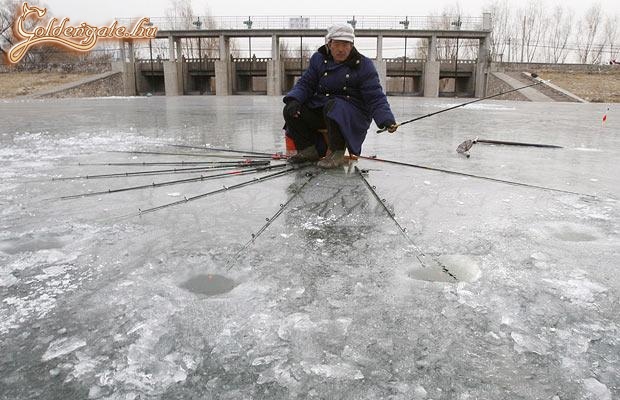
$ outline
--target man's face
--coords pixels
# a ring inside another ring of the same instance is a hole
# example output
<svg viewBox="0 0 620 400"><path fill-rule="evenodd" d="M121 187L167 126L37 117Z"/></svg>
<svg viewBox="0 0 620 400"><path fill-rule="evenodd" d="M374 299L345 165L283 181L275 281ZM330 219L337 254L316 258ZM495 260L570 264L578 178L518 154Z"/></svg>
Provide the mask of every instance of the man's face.
<svg viewBox="0 0 620 400"><path fill-rule="evenodd" d="M345 61L349 56L351 52L353 47L353 43L347 41L337 40L331 40L328 45L331 53L334 59L337 63L341 63Z"/></svg>

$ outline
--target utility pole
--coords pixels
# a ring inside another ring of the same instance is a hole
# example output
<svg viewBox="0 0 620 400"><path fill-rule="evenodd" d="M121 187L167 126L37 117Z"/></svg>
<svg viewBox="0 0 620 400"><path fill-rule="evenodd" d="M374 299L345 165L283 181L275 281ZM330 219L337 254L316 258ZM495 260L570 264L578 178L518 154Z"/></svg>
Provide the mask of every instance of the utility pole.
<svg viewBox="0 0 620 400"><path fill-rule="evenodd" d="M199 35L198 40L198 53L199 65L199 69L202 70L201 46L201 39ZM202 22L198 16L197 20L191 23L196 27L197 30L201 30ZM198 82L198 90L200 94L203 94L202 85L202 77L199 78L195 80Z"/></svg>
<svg viewBox="0 0 620 400"><path fill-rule="evenodd" d="M526 16L524 16L523 19L523 25L521 43L521 63L525 62L524 61L524 53L525 39L526 21Z"/></svg>
<svg viewBox="0 0 620 400"><path fill-rule="evenodd" d="M149 46L150 62L151 72L150 81L149 79L150 84L151 94L155 93L154 92L154 70L153 61L152 44L152 40L153 39L149 38ZM144 25L149 27L153 26L153 23L149 21L149 22Z"/></svg>
<svg viewBox="0 0 620 400"><path fill-rule="evenodd" d="M252 59L251 42L251 35L248 35L249 47L249 72L248 87L250 94L253 90L253 84L252 67L253 57ZM247 29L251 29L252 27L253 22L249 16L247 20L242 22L247 26Z"/></svg>
<svg viewBox="0 0 620 400"><path fill-rule="evenodd" d="M511 39L509 36L508 41L508 62L511 62Z"/></svg>
<svg viewBox="0 0 620 400"><path fill-rule="evenodd" d="M403 64L403 87L402 91L403 95L405 94L406 82L406 70L407 48L407 36L405 35L404 51ZM405 20L403 21L399 21L399 24L403 25L405 30L407 30L409 25L408 17L406 16Z"/></svg>
<svg viewBox="0 0 620 400"><path fill-rule="evenodd" d="M458 60L459 42L459 38L457 35L456 42L455 62L454 79L454 97L457 97L457 88ZM457 21L452 22L451 25L455 26L455 30L460 30L462 23L462 21L459 14Z"/></svg>

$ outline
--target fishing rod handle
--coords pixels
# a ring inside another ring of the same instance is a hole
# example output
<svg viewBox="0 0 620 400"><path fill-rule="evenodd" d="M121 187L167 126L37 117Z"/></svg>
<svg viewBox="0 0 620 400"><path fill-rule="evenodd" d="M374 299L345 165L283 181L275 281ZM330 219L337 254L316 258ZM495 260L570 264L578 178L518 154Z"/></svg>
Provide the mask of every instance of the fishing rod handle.
<svg viewBox="0 0 620 400"><path fill-rule="evenodd" d="M385 127L383 128L382 128L376 131L377 134L387 131L389 128L390 127ZM397 127L397 128L401 126L401 123L398 123L394 125Z"/></svg>

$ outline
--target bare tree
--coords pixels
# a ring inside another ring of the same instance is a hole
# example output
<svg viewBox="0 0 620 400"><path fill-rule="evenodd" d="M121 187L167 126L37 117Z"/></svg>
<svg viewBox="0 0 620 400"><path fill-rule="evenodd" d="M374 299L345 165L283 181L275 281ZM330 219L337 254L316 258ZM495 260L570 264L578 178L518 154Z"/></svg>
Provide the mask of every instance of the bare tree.
<svg viewBox="0 0 620 400"><path fill-rule="evenodd" d="M217 58L219 55L219 38L201 38L202 44L202 57L211 58ZM205 7L204 17L201 18L202 24L202 29L217 29L216 23L208 7Z"/></svg>
<svg viewBox="0 0 620 400"><path fill-rule="evenodd" d="M601 3L595 3L587 10L585 15L581 21L580 21L577 38L577 50L580 62L584 64L588 63L593 58L596 40L599 33L602 19L602 12Z"/></svg>
<svg viewBox="0 0 620 400"><path fill-rule="evenodd" d="M189 30L193 28L192 23L197 20L193 9L191 0L169 0L170 6L165 9L165 15L169 28L175 30ZM193 39L187 39L181 41L181 52L184 57L194 58L194 52Z"/></svg>
<svg viewBox="0 0 620 400"><path fill-rule="evenodd" d="M491 15L491 19L492 23L491 28L491 41L489 46L491 54L491 58L494 60L505 60L509 61L509 57L512 32L512 26L511 21L513 17L512 11L507 0L495 0L491 3L487 4L485 8Z"/></svg>
<svg viewBox="0 0 620 400"><path fill-rule="evenodd" d="M170 29L187 30L216 29L216 24L207 7L203 16L199 16L193 9L192 0L169 0L170 5L165 11L166 20ZM185 38L182 42L181 47L183 55L189 58L216 58L219 54L219 39L215 38ZM230 41L231 51L233 51L235 46L234 41Z"/></svg>
<svg viewBox="0 0 620 400"><path fill-rule="evenodd" d="M9 49L19 41L14 35L13 30L13 25L15 20L15 16L19 14L19 10L22 4L16 1L10 0L0 0L0 55L2 55L1 60L8 56ZM27 58L32 59L32 53L26 53ZM31 25L32 21L26 21L26 24ZM33 5L37 5L36 0L30 4Z"/></svg>
<svg viewBox="0 0 620 400"><path fill-rule="evenodd" d="M305 59L310 58L314 51L309 44L305 43L295 44L291 44L291 41L282 41L280 44L280 57L285 58L299 58L300 56Z"/></svg>
<svg viewBox="0 0 620 400"><path fill-rule="evenodd" d="M609 60L616 60L620 52L620 49L618 45L619 37L618 22L619 24L618 15L614 15L612 16L608 16L605 21L604 34L606 42L609 47Z"/></svg>
<svg viewBox="0 0 620 400"><path fill-rule="evenodd" d="M18 68L34 69L42 69L49 68L51 64L64 64L63 68L72 68L75 64L79 63L85 66L90 62L98 62L104 59L101 55L92 52L86 53L77 53L68 51L58 47L44 44L40 44L31 48L26 52L24 57L17 65ZM12 0L0 0L0 51L1 59L4 59L8 54L10 48L19 42L19 38L16 38L14 34L14 24L17 16L22 14L23 2ZM45 26L51 19L53 14L45 4L37 0L28 1L29 5L47 9L45 16L41 19L37 19L29 18L24 21L24 27L26 31L32 31L39 26Z"/></svg>
<svg viewBox="0 0 620 400"><path fill-rule="evenodd" d="M437 57L441 60L452 60L457 58L457 44L458 46L458 59L473 59L477 56L478 40L458 39L440 39L437 43ZM451 5L445 6L441 12L433 15L433 19L432 28L439 30L460 30L462 21L470 16L464 14L458 1L455 5ZM428 51L425 41L417 41L417 45L414 41L415 57L420 58L426 58Z"/></svg>
<svg viewBox="0 0 620 400"><path fill-rule="evenodd" d="M568 41L572 33L573 21L573 11L558 4L553 9L549 19L545 25L551 28L547 32L546 40L547 44L545 55L546 62L557 63L564 63L569 53L569 49L567 49Z"/></svg>
<svg viewBox="0 0 620 400"><path fill-rule="evenodd" d="M544 27L544 10L541 3L533 0L529 0L525 7L518 10L518 20L522 23L521 42L521 62L532 62L535 57L543 35Z"/></svg>
<svg viewBox="0 0 620 400"><path fill-rule="evenodd" d="M447 4L439 15L434 15L435 18L431 28L441 30L458 30L460 27L462 12L459 4L458 3L453 6L448 5ZM454 59L456 56L456 39L442 39L437 41L437 57L441 60L445 60Z"/></svg>

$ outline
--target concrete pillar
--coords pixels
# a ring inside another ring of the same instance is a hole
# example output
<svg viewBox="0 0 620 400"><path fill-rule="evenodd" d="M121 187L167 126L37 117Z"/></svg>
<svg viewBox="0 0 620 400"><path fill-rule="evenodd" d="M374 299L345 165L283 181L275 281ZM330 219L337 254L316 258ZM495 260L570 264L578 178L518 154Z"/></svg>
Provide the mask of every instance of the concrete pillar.
<svg viewBox="0 0 620 400"><path fill-rule="evenodd" d="M175 61L175 52L174 48L175 42L173 36L169 36L168 38L169 56L169 60L170 62Z"/></svg>
<svg viewBox="0 0 620 400"><path fill-rule="evenodd" d="M181 38L177 38L175 41L176 49L176 60L177 62L181 62L182 60L182 53Z"/></svg>
<svg viewBox="0 0 620 400"><path fill-rule="evenodd" d="M424 67L423 79L424 91L424 97L438 97L439 93L440 62L437 61L437 37L433 35L429 40L428 57Z"/></svg>
<svg viewBox="0 0 620 400"><path fill-rule="evenodd" d="M267 65L267 95L274 96L278 96L282 95L282 75L283 66L280 57L280 52L279 37L273 34L272 39L272 43L271 50L272 58Z"/></svg>
<svg viewBox="0 0 620 400"><path fill-rule="evenodd" d="M129 62L134 63L135 63L135 55L133 41L129 41L128 44L129 58Z"/></svg>
<svg viewBox="0 0 620 400"><path fill-rule="evenodd" d="M126 55L125 46L125 42L124 40L120 40L120 47L119 45L120 51L120 62L126 62Z"/></svg>
<svg viewBox="0 0 620 400"><path fill-rule="evenodd" d="M281 60L270 60L267 64L267 95L272 96L278 96L282 95L282 75L283 65Z"/></svg>
<svg viewBox="0 0 620 400"><path fill-rule="evenodd" d="M221 35L219 39L219 60L215 62L216 95L232 95L232 87L233 73L232 62L230 59L230 46L229 37Z"/></svg>
<svg viewBox="0 0 620 400"><path fill-rule="evenodd" d="M475 85L474 96L480 98L485 96L486 92L486 84L488 68L488 59L490 38L488 34L485 39L480 39L479 42L478 60L476 65L475 80Z"/></svg>
<svg viewBox="0 0 620 400"><path fill-rule="evenodd" d="M220 35L219 40L219 57L220 61L225 60L229 60L230 56L230 38L223 35Z"/></svg>
<svg viewBox="0 0 620 400"><path fill-rule="evenodd" d="M192 88L191 81L191 77L189 73L189 63L187 62L180 62L180 69L182 73L181 74L182 79L181 94L185 94L191 90Z"/></svg>
<svg viewBox="0 0 620 400"><path fill-rule="evenodd" d="M486 12L484 13L483 14L483 23L482 30L492 31L492 15L490 12Z"/></svg>
<svg viewBox="0 0 620 400"><path fill-rule="evenodd" d="M121 72L122 79L123 85L123 96L136 96L136 82L135 63L130 63L122 61L112 63L112 72Z"/></svg>
<svg viewBox="0 0 620 400"><path fill-rule="evenodd" d="M374 63L376 69L379 77L380 83L382 87L384 92L386 92L387 76L387 63L383 59L383 36L379 35L377 38L377 54Z"/></svg>
<svg viewBox="0 0 620 400"><path fill-rule="evenodd" d="M181 80L182 74L180 70L182 67L182 63L173 61L167 61L163 63L164 71L165 90L166 96L175 96L182 95L183 84Z"/></svg>

